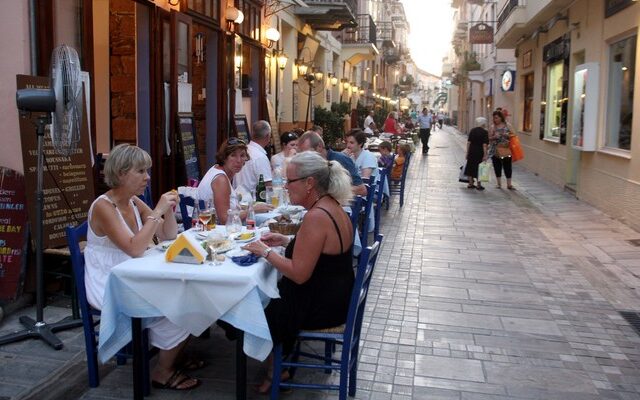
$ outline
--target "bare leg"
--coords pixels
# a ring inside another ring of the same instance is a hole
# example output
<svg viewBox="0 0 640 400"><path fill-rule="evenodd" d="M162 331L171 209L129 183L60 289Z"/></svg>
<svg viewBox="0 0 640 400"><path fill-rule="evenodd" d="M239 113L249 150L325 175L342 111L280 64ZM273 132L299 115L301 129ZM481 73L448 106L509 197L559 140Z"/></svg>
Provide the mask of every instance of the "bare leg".
<svg viewBox="0 0 640 400"><path fill-rule="evenodd" d="M501 188L501 177L496 177L497 187L500 188Z"/></svg>
<svg viewBox="0 0 640 400"><path fill-rule="evenodd" d="M507 178L507 188L511 189L513 188L512 184L512 180L511 178Z"/></svg>

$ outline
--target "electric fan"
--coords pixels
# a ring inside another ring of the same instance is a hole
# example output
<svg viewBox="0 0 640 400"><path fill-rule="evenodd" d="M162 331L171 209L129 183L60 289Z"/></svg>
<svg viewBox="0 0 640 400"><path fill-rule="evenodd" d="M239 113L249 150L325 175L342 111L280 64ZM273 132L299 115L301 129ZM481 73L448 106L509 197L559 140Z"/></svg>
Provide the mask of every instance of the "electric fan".
<svg viewBox="0 0 640 400"><path fill-rule="evenodd" d="M0 345L6 344L28 338L38 338L45 341L56 350L62 349L64 343L55 336L53 332L81 326L83 321L69 317L52 324L47 324L43 317L44 303L43 244L43 206L44 202L43 185L43 142L46 125L51 124L50 131L53 147L58 154L68 156L75 150L80 140L80 130L83 112L82 103L82 83L80 75L81 69L77 52L69 46L63 45L53 49L51 61L50 80L50 89L22 89L17 91L16 96L17 105L21 117L28 117L31 112L46 112L36 121L37 148L36 234L35 240L36 254L36 321L27 316L22 316L18 319L25 329L0 338Z"/></svg>

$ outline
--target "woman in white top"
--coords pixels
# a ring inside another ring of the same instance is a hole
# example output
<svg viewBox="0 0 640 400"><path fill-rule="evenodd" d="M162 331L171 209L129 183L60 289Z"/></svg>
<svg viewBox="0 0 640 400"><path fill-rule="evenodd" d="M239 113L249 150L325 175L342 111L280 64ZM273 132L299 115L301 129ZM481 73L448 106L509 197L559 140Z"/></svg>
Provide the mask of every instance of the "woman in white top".
<svg viewBox="0 0 640 400"><path fill-rule="evenodd" d="M162 240L176 238L177 228L174 210L178 202L178 195L175 191L167 192L161 196L153 211L141 200L136 196L143 194L150 178L147 171L151 166L151 158L143 149L127 144L122 144L113 148L105 164L104 171L105 181L111 189L94 201L89 211L88 220L87 246L84 252L85 260L85 283L89 304L98 309L102 309L105 287L111 268L130 258L143 256L155 234ZM151 373L152 387L185 390L192 389L199 385L200 381L185 374L176 365L176 361L186 343L189 333L165 318L160 318L148 325L150 332L149 338L152 345L160 349L157 364Z"/></svg>
<svg viewBox="0 0 640 400"><path fill-rule="evenodd" d="M245 142L235 137L230 138L221 145L216 155L216 160L217 164L210 168L198 185L198 198L201 200L212 200L214 206L216 211L216 216L218 224L225 224L227 220L227 213L229 209L236 209L238 206L238 200L236 192L231 183L235 175L241 170L245 163L249 158L247 147ZM273 208L265 203L257 203L254 208L255 212L266 212ZM240 213L242 219L246 218L246 211Z"/></svg>
<svg viewBox="0 0 640 400"><path fill-rule="evenodd" d="M279 170L281 175L284 175L286 171L284 167L285 160L290 158L296 154L297 147L298 135L292 131L283 133L280 137L281 147L282 145L282 151L271 157L271 163L272 169L274 173Z"/></svg>
<svg viewBox="0 0 640 400"><path fill-rule="evenodd" d="M377 158L369 151L363 148L368 135L358 128L355 128L345 135L346 145L345 153L352 157L360 173L361 178L366 179L373 178L374 183L378 175L378 169Z"/></svg>

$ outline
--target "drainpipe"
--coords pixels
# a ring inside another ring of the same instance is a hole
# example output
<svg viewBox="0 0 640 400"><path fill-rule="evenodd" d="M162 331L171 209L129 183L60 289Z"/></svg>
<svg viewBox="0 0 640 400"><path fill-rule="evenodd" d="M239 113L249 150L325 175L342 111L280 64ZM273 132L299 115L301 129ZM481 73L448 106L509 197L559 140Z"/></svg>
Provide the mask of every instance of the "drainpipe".
<svg viewBox="0 0 640 400"><path fill-rule="evenodd" d="M31 75L35 76L38 75L38 50L37 37L36 14L36 0L29 0L29 29L30 37L29 41L30 49L30 65Z"/></svg>

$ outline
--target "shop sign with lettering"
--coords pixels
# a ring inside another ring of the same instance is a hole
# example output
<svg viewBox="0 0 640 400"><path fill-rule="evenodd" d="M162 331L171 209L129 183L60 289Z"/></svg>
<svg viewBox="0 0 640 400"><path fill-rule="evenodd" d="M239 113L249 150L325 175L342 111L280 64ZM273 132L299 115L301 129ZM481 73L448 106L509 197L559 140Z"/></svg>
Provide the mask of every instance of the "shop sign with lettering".
<svg viewBox="0 0 640 400"><path fill-rule="evenodd" d="M483 23L479 23L473 26L469 30L469 43L474 44L489 44L493 43L494 38L493 27L487 24Z"/></svg>

